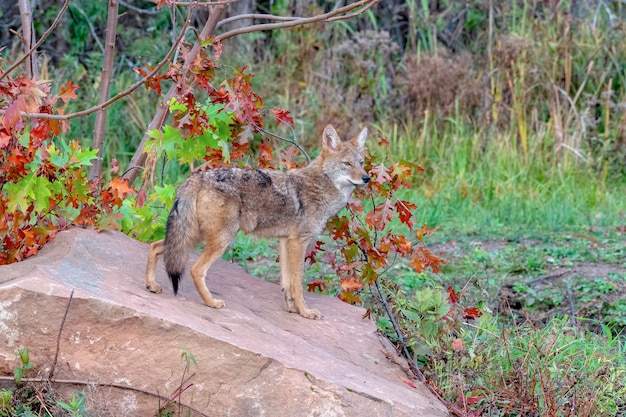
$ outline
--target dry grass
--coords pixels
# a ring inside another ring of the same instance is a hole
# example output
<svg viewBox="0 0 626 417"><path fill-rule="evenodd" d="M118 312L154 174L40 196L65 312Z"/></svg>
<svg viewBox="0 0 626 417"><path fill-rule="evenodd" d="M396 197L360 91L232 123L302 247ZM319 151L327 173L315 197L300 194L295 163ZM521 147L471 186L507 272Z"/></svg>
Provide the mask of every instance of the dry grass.
<svg viewBox="0 0 626 417"><path fill-rule="evenodd" d="M402 65L402 70L397 78L397 83L401 90L397 97L398 114L402 117L410 117L421 119L426 113L442 117L455 117L459 115L470 117L479 113L483 106L481 81L481 75L475 68L475 61L472 55L468 53L452 55L440 49L435 55L424 54L419 56L407 55Z"/></svg>

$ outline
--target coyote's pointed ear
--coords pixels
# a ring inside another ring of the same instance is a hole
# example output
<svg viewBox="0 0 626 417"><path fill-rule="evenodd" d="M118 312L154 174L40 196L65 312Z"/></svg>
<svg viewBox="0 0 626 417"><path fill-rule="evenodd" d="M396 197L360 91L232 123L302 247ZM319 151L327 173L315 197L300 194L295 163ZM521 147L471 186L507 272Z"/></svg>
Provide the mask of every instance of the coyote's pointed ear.
<svg viewBox="0 0 626 417"><path fill-rule="evenodd" d="M332 151L336 151L340 149L341 145L341 140L333 126L329 124L325 128L323 132L322 144L324 149L327 149Z"/></svg>
<svg viewBox="0 0 626 417"><path fill-rule="evenodd" d="M368 132L367 128L363 128L359 135L352 140L353 144L359 148L359 149L363 148L365 142L367 137Z"/></svg>

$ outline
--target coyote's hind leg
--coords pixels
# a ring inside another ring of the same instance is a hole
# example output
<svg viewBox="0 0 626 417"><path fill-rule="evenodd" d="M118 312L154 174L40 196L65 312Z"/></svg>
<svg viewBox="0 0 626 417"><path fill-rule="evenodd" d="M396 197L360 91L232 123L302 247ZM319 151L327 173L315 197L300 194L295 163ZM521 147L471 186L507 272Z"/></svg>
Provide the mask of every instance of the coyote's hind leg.
<svg viewBox="0 0 626 417"><path fill-rule="evenodd" d="M206 273L217 259L219 259L231 243L228 239L222 241L211 239L207 239L205 248L202 254L196 263L192 266L191 271L192 278L198 292L207 306L218 309L223 307L226 305L224 301L213 297L206 284Z"/></svg>
<svg viewBox="0 0 626 417"><path fill-rule="evenodd" d="M148 261L145 278L145 285L148 290L154 293L159 293L162 291L162 287L156 281L156 267L158 258L163 254L164 250L164 240L160 240L155 242L150 245L148 257Z"/></svg>

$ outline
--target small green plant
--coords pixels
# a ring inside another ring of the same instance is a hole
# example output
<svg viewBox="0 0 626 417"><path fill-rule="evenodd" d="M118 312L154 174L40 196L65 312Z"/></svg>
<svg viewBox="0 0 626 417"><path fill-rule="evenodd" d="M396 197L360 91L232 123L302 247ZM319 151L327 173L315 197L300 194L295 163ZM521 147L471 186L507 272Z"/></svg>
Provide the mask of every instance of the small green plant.
<svg viewBox="0 0 626 417"><path fill-rule="evenodd" d="M583 329L572 328L568 317L550 320L545 326L537 327L529 321L519 324L508 322L506 317L493 316L485 306L462 308L465 291L470 289L468 284L462 293L449 288L447 298L443 289L427 288L415 292L414 297L393 297L402 316L399 322L405 339L418 363L428 370L430 384L436 387L452 411L456 410L458 415L481 415L488 410L489 415L508 416L519 415L588 416L614 416L623 405L623 399L626 394L626 363L623 358L623 343L606 327L607 339ZM393 337L393 325L387 318L378 320L379 327L396 343L402 343L401 339Z"/></svg>
<svg viewBox="0 0 626 417"><path fill-rule="evenodd" d="M610 324L621 327L622 329L626 328L626 299L620 299L612 303L608 304L606 307L606 312L607 320Z"/></svg>
<svg viewBox="0 0 626 417"><path fill-rule="evenodd" d="M425 288L415 292L414 297L408 299L405 306L401 310L403 315L414 323L420 336L429 341L433 340L444 331L445 320L444 319L450 311L451 307L444 295L443 291L431 288Z"/></svg>
<svg viewBox="0 0 626 417"><path fill-rule="evenodd" d="M16 384L19 385L25 372L33 368L31 362L30 364L30 359L29 352L27 348L20 348L16 351L16 355L20 358L21 364L14 368L14 379Z"/></svg>
<svg viewBox="0 0 626 417"><path fill-rule="evenodd" d="M187 349L182 349L181 358L185 365L181 378L180 384L164 404L159 404L159 407L156 413L156 417L162 417L183 416L183 407L185 407L181 399L182 393L193 386L193 384L187 382L194 376L190 373L192 365L197 366L196 360L192 353ZM173 409L177 406L176 410Z"/></svg>
<svg viewBox="0 0 626 417"><path fill-rule="evenodd" d="M13 398L14 393L10 390L3 388L0 391L0 417L8 417L13 416L14 409L11 405Z"/></svg>
<svg viewBox="0 0 626 417"><path fill-rule="evenodd" d="M61 401L56 402L58 406L70 413L71 416L78 417L88 417L90 414L86 410L86 400L84 392L77 392L73 394L69 404Z"/></svg>
<svg viewBox="0 0 626 417"><path fill-rule="evenodd" d="M553 288L549 287L539 290L525 283L517 283L513 285L514 291L519 294L523 294L525 306L530 310L542 309L548 309L556 306L560 306L565 300L565 294L561 292L555 292Z"/></svg>
<svg viewBox="0 0 626 417"><path fill-rule="evenodd" d="M0 389L0 417L56 417L62 409L74 417L89 417L89 413L86 408L86 401L85 394L81 392L75 392L67 403L59 399L53 390L24 379L29 370L34 369L30 361L30 355L27 348L22 347L16 350L16 355L21 363L13 369L14 381L17 387L14 391L6 388Z"/></svg>
<svg viewBox="0 0 626 417"><path fill-rule="evenodd" d="M577 284L574 289L580 292L581 295L580 298L581 301L590 301L597 298L609 293L614 292L616 289L615 285L607 280L598 278L592 279L594 280L579 279Z"/></svg>

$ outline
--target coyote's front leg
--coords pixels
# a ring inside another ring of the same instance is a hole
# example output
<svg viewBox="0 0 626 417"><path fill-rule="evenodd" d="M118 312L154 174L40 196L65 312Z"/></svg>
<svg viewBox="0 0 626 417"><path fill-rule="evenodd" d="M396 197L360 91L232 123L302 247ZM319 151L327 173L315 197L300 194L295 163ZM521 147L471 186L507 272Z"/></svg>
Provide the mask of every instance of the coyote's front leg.
<svg viewBox="0 0 626 417"><path fill-rule="evenodd" d="M309 241L296 238L281 238L279 242L279 250L281 273L281 282L283 293L285 300L285 307L288 312L297 313L308 319L317 319L321 318L321 313L317 310L307 308L304 300L303 291L303 265L306 245Z"/></svg>

